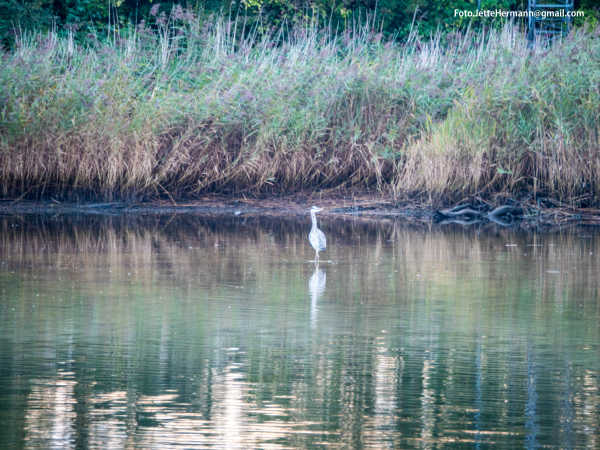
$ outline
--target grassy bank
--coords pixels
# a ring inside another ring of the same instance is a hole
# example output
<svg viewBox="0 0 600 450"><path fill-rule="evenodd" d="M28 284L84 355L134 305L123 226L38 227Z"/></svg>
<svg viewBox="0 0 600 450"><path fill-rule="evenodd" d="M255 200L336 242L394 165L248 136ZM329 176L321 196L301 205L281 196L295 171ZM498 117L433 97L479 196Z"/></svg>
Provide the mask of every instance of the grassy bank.
<svg viewBox="0 0 600 450"><path fill-rule="evenodd" d="M246 30L241 40L243 24L223 19L202 23L190 14L176 13L155 30L141 28L125 37L114 36L106 43L91 39L85 46L53 34L22 37L16 50L2 55L0 74L0 195L7 197L45 197L146 198L159 196L190 197L203 192L279 192L338 187L369 188L388 194L451 202L472 194L537 192L565 201L587 198L593 204L600 190L600 38L592 32L579 31L550 49L529 50L524 36L513 27L483 35L466 34L423 42L414 38L403 44L382 42L379 35L364 28L338 33L302 28L256 42Z"/></svg>

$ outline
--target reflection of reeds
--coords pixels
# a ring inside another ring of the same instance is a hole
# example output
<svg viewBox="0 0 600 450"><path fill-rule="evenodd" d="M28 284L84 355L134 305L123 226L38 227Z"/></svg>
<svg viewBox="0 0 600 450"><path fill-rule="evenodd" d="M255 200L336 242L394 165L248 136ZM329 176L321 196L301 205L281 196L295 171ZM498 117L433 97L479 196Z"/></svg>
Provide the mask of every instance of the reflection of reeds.
<svg viewBox="0 0 600 450"><path fill-rule="evenodd" d="M57 362L73 358L68 368L78 387L67 394L93 410L94 398L118 412L104 429L98 425L107 418L91 413L77 421L90 424L91 442L101 442L107 432L118 442L125 430L138 429L141 446L187 426L190 434L218 444L234 429L249 442L261 441L256 430L305 448L316 430L348 446L362 440L375 446L385 430L387 439L400 439L403 447L416 441L427 444L454 437L464 443L482 440L523 443L524 427L515 424L533 391L551 413L551 426L559 430L570 407L574 420L555 442L567 443L574 432L579 442L595 442L584 431L598 426L596 412L598 405L597 358L588 355L589 367L569 358L583 358L578 342L599 342L598 273L600 237L575 231L551 234L521 234L506 230L482 234L460 228L409 228L394 222L377 224L325 218L321 225L330 242L320 269L327 273L327 288L319 296L319 314L310 321L310 293L306 285L314 271L307 236L310 222L263 218L143 217L61 217L0 218L0 312L4 325L0 341L3 355L19 355L3 359L5 373L18 375L23 359L39 376L60 379ZM157 437L155 427L126 427L123 403L147 417L168 422ZM51 391L34 388L29 395L31 410L48 402ZM45 424L35 424L35 411L30 411L24 424L44 436ZM570 376L556 382L555 370ZM119 393L118 398L106 400L109 392ZM476 425L476 411L486 413ZM514 435L499 434L516 428Z"/></svg>
<svg viewBox="0 0 600 450"><path fill-rule="evenodd" d="M224 18L202 24L190 15L172 21L172 30L139 30L112 42L84 47L52 34L21 37L14 52L4 55L0 72L2 116L0 131L0 195L128 197L189 196L204 191L288 191L306 188L354 185L397 194L416 193L433 200L440 197L455 198L474 192L537 190L564 199L577 195L598 195L598 104L599 43L591 33L572 33L567 40L548 49L529 50L524 36L513 26L484 35L463 34L445 46L439 37L419 43L414 35L406 44L383 42L367 29L356 28L341 35L309 27L290 30L284 39L277 35L258 41L240 39L238 25Z"/></svg>
<svg viewBox="0 0 600 450"><path fill-rule="evenodd" d="M134 280L141 288L150 289L158 282L189 284L192 280L207 289L228 289L253 286L268 297L268 290L281 284L298 292L296 298L303 300L311 268L307 266L300 271L282 269L287 266L304 263L311 258L307 237L308 222L263 218L204 218L189 216L135 218L83 216L68 221L39 217L33 220L3 219L0 223L0 250L2 259L26 272L65 270L60 275L73 282L80 280L100 282ZM323 257L336 263L322 268L336 273L341 282L328 288L336 291L334 296L338 302L361 302L389 304L390 300L413 302L415 296L422 298L447 298L461 308L460 296L481 295L486 298L514 297L515 301L527 293L538 296L540 307L549 302L548 309L559 298L561 302L584 302L587 308L595 308L600 252L596 251L598 239L594 234L582 239L575 232L548 234L520 234L505 230L481 234L459 228L426 230L422 227L407 228L395 222L369 223L330 219L322 225L331 243Z"/></svg>

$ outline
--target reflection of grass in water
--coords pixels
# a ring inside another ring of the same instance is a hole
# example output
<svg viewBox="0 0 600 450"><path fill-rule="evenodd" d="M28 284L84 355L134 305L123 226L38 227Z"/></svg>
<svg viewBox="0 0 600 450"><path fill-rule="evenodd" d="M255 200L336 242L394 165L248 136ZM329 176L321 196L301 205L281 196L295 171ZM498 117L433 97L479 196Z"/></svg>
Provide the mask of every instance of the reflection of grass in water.
<svg viewBox="0 0 600 450"><path fill-rule="evenodd" d="M36 300L30 279L41 272L48 280L46 288L79 298L102 299L91 304L116 330L137 329L148 319L158 327L163 317L191 324L195 319L212 329L241 327L248 313L264 328L292 326L295 320L302 321L309 304L307 283L313 267L303 262L311 257L304 223L252 222L236 227L236 221L224 222L178 217L167 224L165 219L147 219L128 224L127 220L110 219L79 223L43 221L29 228L27 222L15 229L8 226L12 219L4 219L2 238L3 259L18 269L13 276L22 281L4 283L5 289L20 291L13 299L25 315L25 303ZM566 333L584 338L598 331L592 326L573 326L582 315L598 317L596 274L597 262L596 239L582 240L575 234L536 235L522 236L503 231L500 238L458 230L449 232L420 232L392 224L364 227L341 221L324 225L332 241L327 256L337 263L324 268L328 273L328 284L322 310L334 327L364 327L367 333L401 317L411 317L417 327L427 327L428 318L444 310L444 329L475 330L484 327L506 337L516 328L540 337L559 322ZM51 309L42 315L38 310L40 320L62 320L60 309ZM335 317L342 303L356 313ZM531 320L532 316L548 318L548 322ZM222 322L207 320L220 313ZM516 243L518 247L505 247L505 243ZM288 315L279 317L282 307ZM373 318L382 323L376 327Z"/></svg>
<svg viewBox="0 0 600 450"><path fill-rule="evenodd" d="M238 293L239 287L251 285L255 288L279 288L292 280L280 278L293 275L300 300L307 289L304 284L312 272L312 266L303 263L311 257L306 237L309 222L282 222L254 218L243 222L233 219L225 221L180 217L173 220L150 218L129 222L124 219L80 219L60 221L42 220L36 223L25 222L14 228L12 219L4 219L0 238L5 260L20 265L20 271L33 273L40 268L57 266L64 282L115 282L121 287L133 280L138 288L153 289L159 284L185 289L191 279L209 291L218 288ZM580 239L576 233L521 235L502 230L499 237L487 234L480 235L459 229L429 232L408 229L393 223L363 225L341 220L323 224L333 242L327 256L336 263L323 268L336 271L344 280L335 287L341 290L336 299L345 302L361 299L368 302L389 302L388 291L400 294L402 290L425 288L417 280L427 277L429 298L452 297L452 289L464 289L466 297L480 291L486 297L494 297L508 289L528 288L539 293L562 293L561 301L594 299L595 276L599 253L595 251L596 239ZM302 263L303 272L281 269ZM522 285L510 286L505 283L521 279ZM504 246L516 242L516 247Z"/></svg>
<svg viewBox="0 0 600 450"><path fill-rule="evenodd" d="M434 230L408 229L392 223L362 225L341 220L322 223L331 243L327 256L337 263L326 267L328 288L319 300L318 325L313 331L308 324L310 301L307 283L314 267L303 263L313 254L306 238L308 224L260 219L224 221L179 216L170 221L164 218L100 218L24 221L14 229L15 218L0 221L0 257L15 274L3 275L3 306L17 308L13 314L4 309L2 317L30 326L17 328L2 345L15 343L30 360L45 360L36 370L45 372L71 348L80 378L101 382L96 391L117 389L126 378L136 391L154 395L176 385L184 397L195 397L195 408L210 417L215 390L227 388L217 374L233 363L242 363L243 382L252 382L253 389L244 393L245 411L275 403L293 418L320 421L339 431L341 442L347 443L377 424L376 408L396 408L402 419L395 425L407 436L420 434L425 421L467 424L478 402L472 372L456 372L457 368L472 367L479 353L482 394L489 420L496 427L514 427L527 397L527 358L538 361L539 395L551 411L562 411L566 394L577 405L599 405L589 385L565 381L553 385L543 384L551 369L569 366L573 378L579 380L598 369L598 357L580 352L577 342L598 342L597 255L598 237L582 241L576 233L519 235L508 231L480 235L460 229ZM52 343L60 353L49 359L22 344L33 338ZM593 417L578 416L578 422L597 427ZM571 351L585 365L569 360ZM6 369L18 372L18 360ZM545 273L549 269L561 270L561 275ZM523 251L531 254L524 264Z"/></svg>

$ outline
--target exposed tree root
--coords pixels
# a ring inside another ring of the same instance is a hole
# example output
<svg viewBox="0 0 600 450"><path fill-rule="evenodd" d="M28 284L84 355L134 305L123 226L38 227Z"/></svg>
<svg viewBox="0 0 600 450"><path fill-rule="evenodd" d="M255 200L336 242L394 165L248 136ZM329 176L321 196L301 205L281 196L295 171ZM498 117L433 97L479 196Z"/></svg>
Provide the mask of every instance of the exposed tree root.
<svg viewBox="0 0 600 450"><path fill-rule="evenodd" d="M449 209L437 210L435 217L436 221L442 223L456 223L465 225L469 225L482 222L489 221L493 222L501 226L509 226L523 218L523 208L519 206L507 205L502 205L497 207L490 211L486 211L487 205L480 209L476 206L469 204L462 204Z"/></svg>

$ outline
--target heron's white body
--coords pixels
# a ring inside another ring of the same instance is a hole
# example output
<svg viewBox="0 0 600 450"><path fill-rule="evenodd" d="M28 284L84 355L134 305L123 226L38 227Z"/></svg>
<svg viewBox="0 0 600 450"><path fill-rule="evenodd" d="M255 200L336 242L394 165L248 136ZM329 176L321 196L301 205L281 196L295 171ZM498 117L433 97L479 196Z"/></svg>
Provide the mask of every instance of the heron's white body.
<svg viewBox="0 0 600 450"><path fill-rule="evenodd" d="M315 260L317 263L319 259L319 252L326 249L326 238L324 233L318 228L317 224L316 213L323 209L313 206L310 212L311 213L312 225L308 238L311 245L315 250L316 253Z"/></svg>

